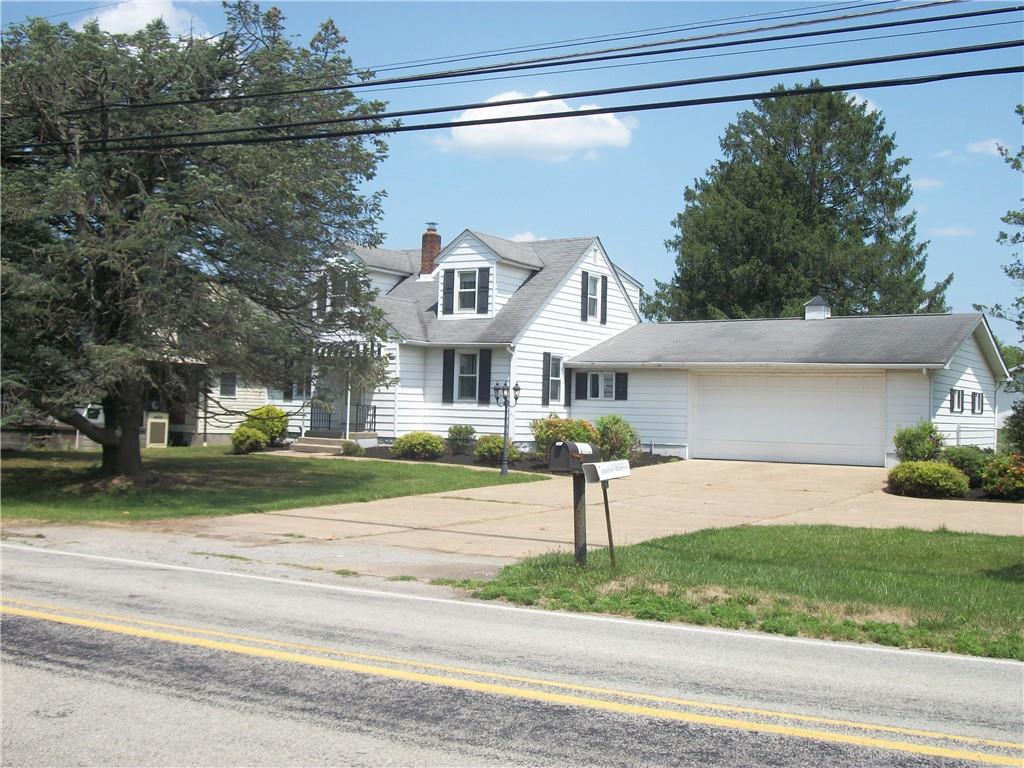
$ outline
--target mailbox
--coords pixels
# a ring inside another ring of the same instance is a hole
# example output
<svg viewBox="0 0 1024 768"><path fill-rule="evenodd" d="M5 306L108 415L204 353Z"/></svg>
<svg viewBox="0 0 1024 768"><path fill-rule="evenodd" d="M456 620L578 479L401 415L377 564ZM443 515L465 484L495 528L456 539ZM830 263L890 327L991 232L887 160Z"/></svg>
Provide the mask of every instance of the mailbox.
<svg viewBox="0 0 1024 768"><path fill-rule="evenodd" d="M549 452L549 471L558 473L583 474L583 464L598 461L600 456L596 446L586 443L577 443L569 441L560 441L553 444Z"/></svg>

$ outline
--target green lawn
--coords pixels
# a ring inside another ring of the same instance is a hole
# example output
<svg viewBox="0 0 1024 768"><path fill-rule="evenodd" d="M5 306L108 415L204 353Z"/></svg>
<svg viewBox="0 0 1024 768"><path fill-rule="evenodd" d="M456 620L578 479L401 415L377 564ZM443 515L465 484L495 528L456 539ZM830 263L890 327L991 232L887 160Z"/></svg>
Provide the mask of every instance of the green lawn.
<svg viewBox="0 0 1024 768"><path fill-rule="evenodd" d="M495 580L482 585L466 584L479 597L574 611L614 613L648 619L751 629L775 633L878 643L1024 660L1024 540L1018 537L920 531L907 529L883 530L820 526L774 526L708 530L617 548L618 570L612 573L606 552L593 553L588 568L578 568L569 554L544 555L505 568Z"/></svg>
<svg viewBox="0 0 1024 768"><path fill-rule="evenodd" d="M508 483L529 482L539 478L528 474L511 474L502 479L498 472L390 461L351 461L288 457L272 453L233 456L224 447L152 449L143 452L144 470L155 482L141 488L106 481L98 475L99 452L49 451L4 452L0 468L2 511L4 519L23 518L62 522L151 519L203 515L222 515L371 500Z"/></svg>

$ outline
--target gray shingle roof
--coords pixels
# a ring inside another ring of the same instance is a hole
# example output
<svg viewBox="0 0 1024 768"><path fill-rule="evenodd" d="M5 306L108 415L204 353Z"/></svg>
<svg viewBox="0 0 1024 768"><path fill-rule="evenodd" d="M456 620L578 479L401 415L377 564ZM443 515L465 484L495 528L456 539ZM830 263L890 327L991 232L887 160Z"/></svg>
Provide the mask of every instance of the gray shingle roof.
<svg viewBox="0 0 1024 768"><path fill-rule="evenodd" d="M630 365L655 364L757 364L944 365L950 360L961 342L983 321L980 313L939 315L847 316L821 320L785 319L676 322L638 325L574 357L567 365L591 364Z"/></svg>
<svg viewBox="0 0 1024 768"><path fill-rule="evenodd" d="M437 304L438 284L436 280L421 281L416 274L406 278L385 295L378 297L377 302L396 331L406 340L446 344L495 344L512 343L553 293L580 258L595 241L594 237L534 241L519 243L474 232L472 234L497 253L500 258L526 265L535 264L537 270L509 299L493 318L439 319Z"/></svg>
<svg viewBox="0 0 1024 768"><path fill-rule="evenodd" d="M351 252L361 261L369 267L407 274L419 272L421 254L419 249L411 250L392 250L376 248L368 248L356 245L350 245Z"/></svg>

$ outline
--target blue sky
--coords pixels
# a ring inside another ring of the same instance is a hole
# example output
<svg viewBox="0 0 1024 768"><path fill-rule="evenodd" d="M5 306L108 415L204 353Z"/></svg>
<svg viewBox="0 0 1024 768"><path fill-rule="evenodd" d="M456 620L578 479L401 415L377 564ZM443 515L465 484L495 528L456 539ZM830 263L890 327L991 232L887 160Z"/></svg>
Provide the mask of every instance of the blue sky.
<svg viewBox="0 0 1024 768"><path fill-rule="evenodd" d="M405 134L389 138L390 152L372 187L388 191L382 228L387 248L417 248L425 221L437 221L445 242L466 227L517 239L599 235L613 259L653 289L654 278L669 279L674 263L663 242L674 233L669 223L682 206L683 190L720 157L718 138L747 102L564 121L551 130L536 124ZM910 157L919 240L928 240L928 282L956 273L948 297L954 311L970 311L972 303L1010 303L1020 290L1000 270L1012 251L995 243L1002 216L1022 198L1022 181L995 152L996 143L1019 149L1023 130L1012 109L1024 98L1020 74L860 92L883 116L901 154ZM348 49L357 67L376 68L395 63L561 40L811 8L791 0L773 3L590 3L383 3L280 2L289 32L304 45L322 20L332 17L349 39ZM376 92L395 109L486 101L502 94L554 93L948 47L1020 38L1020 14L956 22L977 28L883 39L851 39L932 29L905 28L777 44L826 43L812 47L696 58L622 67L563 73L536 73L504 79ZM32 15L68 14L55 18L75 25L93 15L110 31L125 31L159 15L178 30L214 33L224 29L220 3L171 0L135 0L82 12L103 0L71 2L1 3L4 25ZM824 83L836 83L1021 64L1021 49L967 56L831 71L819 75ZM778 79L574 100L569 105L612 105L767 90ZM977 10L997 4L961 3L915 13L921 15ZM994 331L1007 342L1017 337L1012 324L993 320ZM780 79L783 83L807 82L813 74ZM741 27L770 23L754 18L743 21Z"/></svg>

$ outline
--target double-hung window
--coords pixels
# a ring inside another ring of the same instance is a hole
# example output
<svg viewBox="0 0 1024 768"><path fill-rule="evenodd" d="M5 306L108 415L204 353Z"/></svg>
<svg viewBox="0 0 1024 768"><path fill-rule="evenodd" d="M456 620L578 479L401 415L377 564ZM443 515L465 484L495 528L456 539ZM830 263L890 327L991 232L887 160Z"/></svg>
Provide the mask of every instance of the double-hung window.
<svg viewBox="0 0 1024 768"><path fill-rule="evenodd" d="M475 268L471 270L457 270L457 311L462 312L476 312L477 308L478 271Z"/></svg>
<svg viewBox="0 0 1024 768"><path fill-rule="evenodd" d="M598 317L599 313L600 291L600 276L594 275L588 275L587 296L587 311L588 317Z"/></svg>
<svg viewBox="0 0 1024 768"><path fill-rule="evenodd" d="M235 398L237 389L237 375L234 373L221 373L219 379L219 393L220 397L228 397Z"/></svg>
<svg viewBox="0 0 1024 768"><path fill-rule="evenodd" d="M615 373L591 373L589 376L589 395L590 399L600 399L613 400L615 397Z"/></svg>
<svg viewBox="0 0 1024 768"><path fill-rule="evenodd" d="M552 403L560 402L562 395L561 389L562 385L562 374L561 370L562 362L562 357L551 356L548 374L549 398Z"/></svg>
<svg viewBox="0 0 1024 768"><path fill-rule="evenodd" d="M478 373L478 353L464 352L458 352L457 382L457 396L459 400L476 400L478 393L477 381Z"/></svg>

